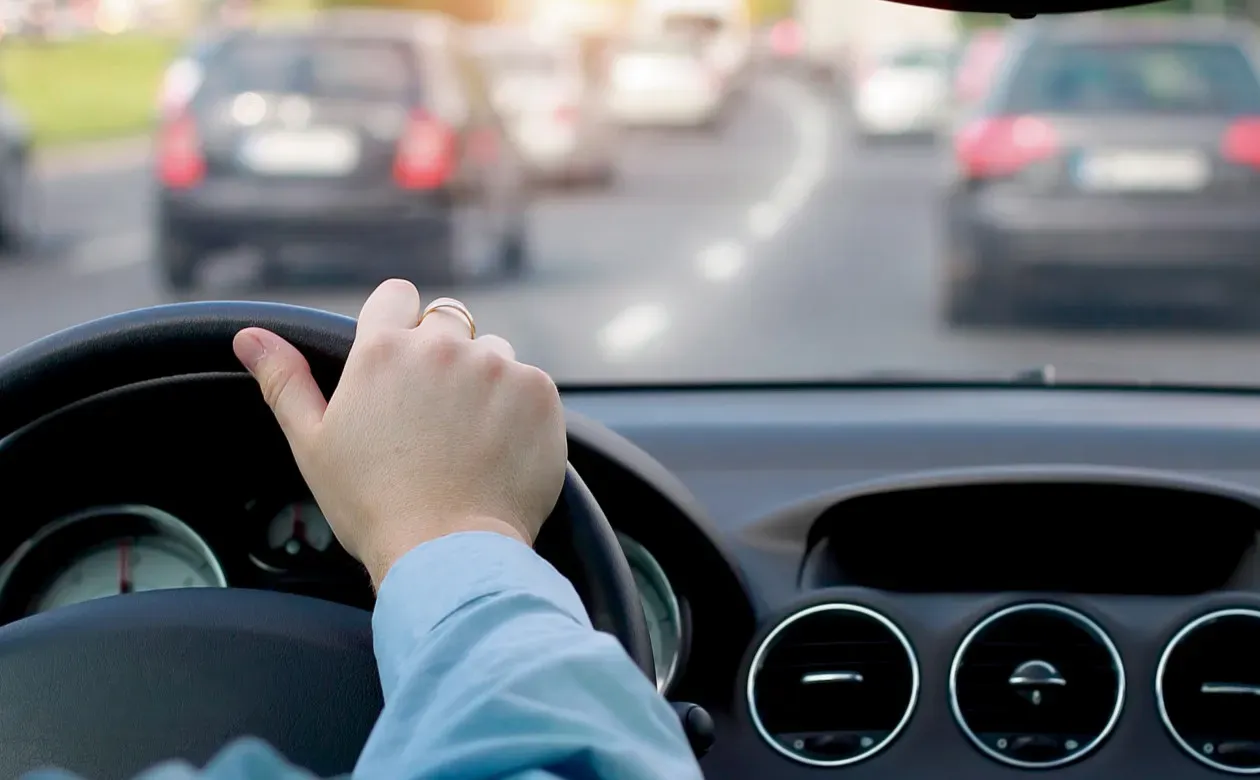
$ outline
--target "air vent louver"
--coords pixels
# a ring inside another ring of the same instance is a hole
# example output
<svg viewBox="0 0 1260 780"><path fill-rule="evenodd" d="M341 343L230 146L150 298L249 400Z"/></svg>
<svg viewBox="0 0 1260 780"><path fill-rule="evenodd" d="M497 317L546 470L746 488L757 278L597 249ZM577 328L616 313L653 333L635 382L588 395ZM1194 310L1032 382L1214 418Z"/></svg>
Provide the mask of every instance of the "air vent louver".
<svg viewBox="0 0 1260 780"><path fill-rule="evenodd" d="M1096 623L1076 611L1052 604L1024 604L1004 609L981 622L966 636L955 656L950 675L950 696L954 714L965 735L983 752L1002 763L1027 768L1045 768L1063 765L1085 756L1103 742L1119 718L1124 698L1125 678L1122 662L1113 643Z"/></svg>
<svg viewBox="0 0 1260 780"><path fill-rule="evenodd" d="M772 748L794 760L816 766L842 766L867 759L891 743L908 722L917 700L919 685L918 662L907 638L891 621L873 610L851 604L827 604L806 609L785 619L763 640L754 657L746 691L754 726Z"/></svg>
<svg viewBox="0 0 1260 780"><path fill-rule="evenodd" d="M1158 707L1166 727L1182 749L1204 763L1217 769L1237 774L1260 774L1260 611L1232 609L1211 613L1188 624L1170 641L1163 654L1157 671L1156 686Z"/></svg>

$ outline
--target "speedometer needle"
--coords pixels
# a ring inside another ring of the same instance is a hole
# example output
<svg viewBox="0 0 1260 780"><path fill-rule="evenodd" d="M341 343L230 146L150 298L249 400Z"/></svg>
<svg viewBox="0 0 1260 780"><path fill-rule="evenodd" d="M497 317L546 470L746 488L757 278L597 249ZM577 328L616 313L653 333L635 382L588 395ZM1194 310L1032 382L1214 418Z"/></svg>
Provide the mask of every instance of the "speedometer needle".
<svg viewBox="0 0 1260 780"><path fill-rule="evenodd" d="M131 576L130 557L130 541L125 540L120 542L118 550L119 552L119 594L128 594L133 592L133 585Z"/></svg>

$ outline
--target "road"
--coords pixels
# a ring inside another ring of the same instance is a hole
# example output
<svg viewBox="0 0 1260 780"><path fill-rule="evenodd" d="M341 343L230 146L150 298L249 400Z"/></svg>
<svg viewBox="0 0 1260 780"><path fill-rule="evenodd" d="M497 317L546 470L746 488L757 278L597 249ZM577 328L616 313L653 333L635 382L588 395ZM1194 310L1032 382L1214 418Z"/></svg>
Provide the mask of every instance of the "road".
<svg viewBox="0 0 1260 780"><path fill-rule="evenodd" d="M521 357L546 368L562 383L768 378L835 378L881 371L991 377L1052 363L1061 379L1137 380L1260 384L1260 334L1185 323L1153 330L1149 322L1118 328L1064 328L1061 323L994 332L950 331L937 317L938 233L934 219L939 152L923 146L859 147L834 100L792 81L769 76L759 81L732 122L720 135L668 134L631 137L624 150L624 178L612 192L550 194L534 207L535 270L527 280L509 285L476 284L452 290L424 290L426 297L452 293L469 303L483 332L497 332L513 341ZM146 224L148 172L143 165L51 176L39 186L45 237L37 252L0 263L0 353L50 332L98 316L165 301L148 264L150 237ZM354 315L369 290L358 287L307 285L266 296ZM217 268L206 298L251 297L247 266Z"/></svg>

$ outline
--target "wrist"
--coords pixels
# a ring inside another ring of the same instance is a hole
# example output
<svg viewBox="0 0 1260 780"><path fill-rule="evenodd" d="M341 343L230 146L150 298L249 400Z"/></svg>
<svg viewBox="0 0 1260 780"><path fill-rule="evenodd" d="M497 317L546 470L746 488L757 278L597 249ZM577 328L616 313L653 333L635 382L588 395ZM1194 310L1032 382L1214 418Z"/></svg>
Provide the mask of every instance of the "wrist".
<svg viewBox="0 0 1260 780"><path fill-rule="evenodd" d="M406 533L395 535L371 546L360 559L371 579L374 591L378 591L385 578L394 565L411 551L424 544L446 536L461 533L488 532L502 535L532 547L532 541L516 526L508 522L488 517L474 517L441 529L414 529L417 533Z"/></svg>

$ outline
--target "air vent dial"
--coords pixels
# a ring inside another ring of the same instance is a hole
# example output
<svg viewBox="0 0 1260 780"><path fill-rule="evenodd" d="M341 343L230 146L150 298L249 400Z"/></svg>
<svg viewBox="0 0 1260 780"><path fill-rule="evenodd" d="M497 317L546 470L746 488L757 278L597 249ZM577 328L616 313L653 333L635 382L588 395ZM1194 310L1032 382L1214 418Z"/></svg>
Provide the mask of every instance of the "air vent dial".
<svg viewBox="0 0 1260 780"><path fill-rule="evenodd" d="M910 719L919 691L919 668L913 649L904 634L886 617L868 608L850 604L825 604L790 615L771 631L755 653L748 681L747 694L751 717L758 732L774 750L796 761L815 766L843 766L870 758L893 741Z"/></svg>
<svg viewBox="0 0 1260 780"><path fill-rule="evenodd" d="M1003 763L1024 768L1058 767L1083 757L1103 742L1119 718L1124 698L1125 680L1122 663L1114 644L1098 625L1077 611L1053 604L1025 604L1009 607L985 619L966 636L955 656L950 675L950 700L956 720L967 737L985 754Z"/></svg>

